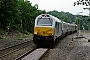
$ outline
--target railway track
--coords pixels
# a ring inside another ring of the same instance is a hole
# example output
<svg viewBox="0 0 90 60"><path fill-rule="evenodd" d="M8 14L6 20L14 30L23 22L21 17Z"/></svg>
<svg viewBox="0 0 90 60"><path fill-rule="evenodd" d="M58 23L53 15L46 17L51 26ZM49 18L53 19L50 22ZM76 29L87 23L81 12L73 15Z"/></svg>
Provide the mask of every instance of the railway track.
<svg viewBox="0 0 90 60"><path fill-rule="evenodd" d="M15 59L16 60L38 60L42 59L45 54L47 53L49 49L47 48L36 48L31 51L29 51Z"/></svg>
<svg viewBox="0 0 90 60"><path fill-rule="evenodd" d="M28 41L27 41L14 45L1 49L0 50L0 58L2 58L8 55L13 53L14 52L24 48L30 45L31 41L32 40Z"/></svg>

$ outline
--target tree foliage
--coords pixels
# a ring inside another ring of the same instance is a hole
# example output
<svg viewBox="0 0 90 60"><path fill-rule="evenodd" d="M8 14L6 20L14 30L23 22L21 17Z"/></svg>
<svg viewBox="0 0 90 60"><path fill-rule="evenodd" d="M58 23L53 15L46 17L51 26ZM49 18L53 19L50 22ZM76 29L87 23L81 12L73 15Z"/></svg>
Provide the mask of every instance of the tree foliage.
<svg viewBox="0 0 90 60"><path fill-rule="evenodd" d="M79 5L81 5L90 6L90 0L80 0L75 2L74 1L74 6ZM88 25L90 27L90 14L89 12L89 17L87 21L89 22ZM90 7L88 8L83 8L85 11L85 9L89 10L90 13ZM90 28L87 29L89 29L90 31Z"/></svg>
<svg viewBox="0 0 90 60"><path fill-rule="evenodd" d="M1 13L0 18L0 28L2 29L17 30L23 31L27 30L28 31L33 32L33 29L34 21L37 15L44 13L46 13L46 11L44 10L38 10L38 6L36 3L33 7L32 5L33 4L29 2L31 1L25 0L0 0L0 15Z"/></svg>
<svg viewBox="0 0 90 60"><path fill-rule="evenodd" d="M70 12L62 12L64 11L59 12L55 10L53 11L46 12L48 13L52 15L53 15L61 20L66 21L64 22L69 22L70 23L75 22L75 16L74 15L69 13Z"/></svg>
<svg viewBox="0 0 90 60"><path fill-rule="evenodd" d="M81 0L74 2L74 6L77 5L84 5L89 6L90 4L90 0Z"/></svg>

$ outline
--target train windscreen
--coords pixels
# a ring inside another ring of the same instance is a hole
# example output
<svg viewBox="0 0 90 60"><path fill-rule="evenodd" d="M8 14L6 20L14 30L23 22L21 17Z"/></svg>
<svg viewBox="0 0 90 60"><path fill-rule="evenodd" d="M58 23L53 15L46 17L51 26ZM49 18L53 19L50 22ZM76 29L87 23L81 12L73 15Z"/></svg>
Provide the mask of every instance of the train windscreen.
<svg viewBox="0 0 90 60"><path fill-rule="evenodd" d="M42 26L52 26L53 20L52 20L48 18L41 18L43 19L38 19L37 24L37 25Z"/></svg>

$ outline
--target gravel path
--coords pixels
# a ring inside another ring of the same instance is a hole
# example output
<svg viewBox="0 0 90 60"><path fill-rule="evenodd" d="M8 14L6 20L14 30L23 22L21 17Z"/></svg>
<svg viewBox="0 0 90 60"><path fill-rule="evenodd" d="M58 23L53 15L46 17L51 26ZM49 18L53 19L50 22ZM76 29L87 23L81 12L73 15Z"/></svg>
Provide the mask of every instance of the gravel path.
<svg viewBox="0 0 90 60"><path fill-rule="evenodd" d="M75 34L70 35L60 41L55 47L56 48L50 49L50 50L45 56L42 60L90 60L90 42L88 42L88 39L84 38L82 38L74 39L74 44L75 44L73 48L72 45L71 40L72 42L71 38L74 36L76 36L76 32ZM85 33L84 32L84 34L85 34Z"/></svg>

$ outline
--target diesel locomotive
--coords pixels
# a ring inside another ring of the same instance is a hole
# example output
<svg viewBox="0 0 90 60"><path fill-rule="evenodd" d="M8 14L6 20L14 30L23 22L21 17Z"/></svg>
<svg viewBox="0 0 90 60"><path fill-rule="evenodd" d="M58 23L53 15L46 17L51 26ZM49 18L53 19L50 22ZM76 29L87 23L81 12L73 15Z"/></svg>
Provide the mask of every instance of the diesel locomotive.
<svg viewBox="0 0 90 60"><path fill-rule="evenodd" d="M38 46L48 46L52 45L57 41L61 39L59 38L63 38L62 37L75 32L77 31L77 25L75 24L68 23L61 20L49 14L42 14L38 16L37 16L35 20L34 30L34 34L33 39L34 43Z"/></svg>

